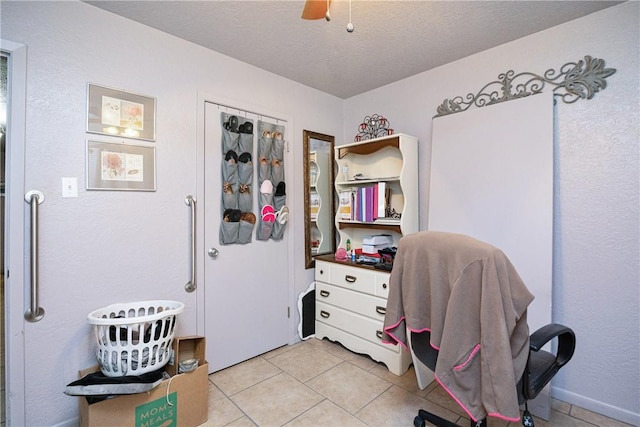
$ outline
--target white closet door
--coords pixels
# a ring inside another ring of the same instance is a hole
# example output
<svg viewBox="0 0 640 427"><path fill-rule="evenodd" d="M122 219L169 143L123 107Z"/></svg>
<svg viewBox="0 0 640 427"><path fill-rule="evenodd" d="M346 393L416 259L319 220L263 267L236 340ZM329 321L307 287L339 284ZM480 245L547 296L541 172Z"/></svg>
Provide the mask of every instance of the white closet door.
<svg viewBox="0 0 640 427"><path fill-rule="evenodd" d="M201 254L204 266L204 280L201 284L204 296L204 316L207 358L211 372L220 370L281 346L286 345L290 336L290 269L289 240L291 236L291 229L285 231L285 237L280 241L258 241L255 237L255 226L252 235L252 242L248 244L220 245L219 240L219 230L222 219L221 204L222 185L221 170L222 157L220 111L216 105L206 102L205 113L204 181L198 184L204 191L204 217L201 222L203 233L198 239L203 239L205 251L215 247L220 253L214 258ZM258 212L256 193L257 173L254 169L254 214ZM255 138L252 158L256 159L257 138ZM254 123L254 135L257 128L257 116L253 115ZM289 186L286 198L292 197ZM287 126L287 138L291 135ZM292 160L285 158L285 162Z"/></svg>

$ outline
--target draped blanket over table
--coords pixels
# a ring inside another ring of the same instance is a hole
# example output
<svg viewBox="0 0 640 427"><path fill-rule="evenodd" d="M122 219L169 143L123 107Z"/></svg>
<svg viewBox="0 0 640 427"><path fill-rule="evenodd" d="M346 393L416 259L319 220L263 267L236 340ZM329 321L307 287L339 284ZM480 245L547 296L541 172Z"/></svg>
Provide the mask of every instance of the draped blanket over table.
<svg viewBox="0 0 640 427"><path fill-rule="evenodd" d="M516 421L520 418L516 385L526 365L529 349L529 333L526 319L527 308L534 298L503 251L465 235L431 231L424 231L403 237L400 241L392 272L384 326L383 343L407 345L407 330L415 332L431 331L431 346L439 351L435 372L436 379L468 414L475 421L490 416Z"/></svg>

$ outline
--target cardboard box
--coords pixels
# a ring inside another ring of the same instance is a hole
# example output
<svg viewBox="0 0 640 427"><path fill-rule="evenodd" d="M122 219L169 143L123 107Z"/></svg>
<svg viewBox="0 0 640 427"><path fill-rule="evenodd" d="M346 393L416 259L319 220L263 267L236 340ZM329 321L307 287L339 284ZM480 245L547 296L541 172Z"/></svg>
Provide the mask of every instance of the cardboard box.
<svg viewBox="0 0 640 427"><path fill-rule="evenodd" d="M85 397L80 397L80 407L81 427L113 426L132 427L154 427L167 426L194 427L202 424L208 420L208 365L206 362L194 371L189 373L178 374L162 382L150 392L115 397L89 405ZM81 377L96 370L92 369L81 372Z"/></svg>
<svg viewBox="0 0 640 427"><path fill-rule="evenodd" d="M172 376L178 373L179 362L190 359L198 359L198 367L205 363L206 353L206 341L204 336L186 336L184 337L175 337L172 344L172 354L169 361L165 367L166 372Z"/></svg>

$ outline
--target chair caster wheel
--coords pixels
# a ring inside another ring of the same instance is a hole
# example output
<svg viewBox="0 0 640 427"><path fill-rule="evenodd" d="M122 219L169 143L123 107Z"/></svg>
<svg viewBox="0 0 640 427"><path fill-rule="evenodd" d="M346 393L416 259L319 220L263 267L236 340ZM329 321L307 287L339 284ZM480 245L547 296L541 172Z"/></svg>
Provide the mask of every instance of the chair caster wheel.
<svg viewBox="0 0 640 427"><path fill-rule="evenodd" d="M414 427L425 427L426 421L422 418L420 416L416 416L414 419Z"/></svg>
<svg viewBox="0 0 640 427"><path fill-rule="evenodd" d="M529 412L528 410L525 410L522 417L522 423L524 427L534 427L534 420L532 416Z"/></svg>

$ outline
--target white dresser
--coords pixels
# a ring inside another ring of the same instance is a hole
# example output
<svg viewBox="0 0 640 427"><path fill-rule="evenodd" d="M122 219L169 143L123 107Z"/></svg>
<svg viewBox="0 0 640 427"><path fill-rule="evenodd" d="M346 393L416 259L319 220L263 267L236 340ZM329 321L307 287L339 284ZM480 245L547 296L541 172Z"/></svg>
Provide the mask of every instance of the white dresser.
<svg viewBox="0 0 640 427"><path fill-rule="evenodd" d="M369 355L372 359L384 363L393 374L402 375L408 368L411 363L411 354L400 346L395 346L382 343L381 339L388 292L389 273L369 267L357 265L351 262L338 262L333 260L333 255L316 258L315 274L316 286L316 312L315 335L318 339L326 338L339 342L347 348L355 352Z"/></svg>
<svg viewBox="0 0 640 427"><path fill-rule="evenodd" d="M346 197L340 197L340 205L335 217L335 224L340 240L338 247L359 250L368 236L378 234L390 235L395 247L403 235L418 231L418 139L405 134L395 134L365 141L341 145L333 149L338 171L335 184L336 194L347 193ZM402 375L411 363L411 354L402 347L382 343L381 339L389 285L389 272L350 261L336 261L333 254L315 257L316 303L315 337L339 342L347 348L355 352L369 355L372 359L384 363L393 374ZM347 194L355 194L364 188L377 186L378 202L382 201L384 206L371 219L358 218L355 202ZM347 214L341 209L348 205Z"/></svg>

